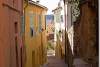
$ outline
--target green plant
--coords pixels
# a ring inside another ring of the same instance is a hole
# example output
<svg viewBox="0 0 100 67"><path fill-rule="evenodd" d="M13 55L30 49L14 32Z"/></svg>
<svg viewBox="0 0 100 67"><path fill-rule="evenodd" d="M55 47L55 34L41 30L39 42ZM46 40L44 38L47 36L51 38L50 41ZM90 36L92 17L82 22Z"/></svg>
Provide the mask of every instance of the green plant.
<svg viewBox="0 0 100 67"><path fill-rule="evenodd" d="M51 49L55 50L54 49L53 45L49 42L47 44L47 50Z"/></svg>

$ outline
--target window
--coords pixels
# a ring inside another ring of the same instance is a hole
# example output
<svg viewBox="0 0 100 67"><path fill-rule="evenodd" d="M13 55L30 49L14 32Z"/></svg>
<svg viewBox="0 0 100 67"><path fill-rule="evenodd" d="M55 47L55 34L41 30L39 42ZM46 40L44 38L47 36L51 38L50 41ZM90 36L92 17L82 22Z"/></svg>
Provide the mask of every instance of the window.
<svg viewBox="0 0 100 67"><path fill-rule="evenodd" d="M34 15L33 14L29 14L30 23L30 27L33 27L34 17Z"/></svg>
<svg viewBox="0 0 100 67"><path fill-rule="evenodd" d="M41 15L39 15L38 17L39 23L39 27L38 25L39 28L38 29L40 33L42 28L41 19Z"/></svg>
<svg viewBox="0 0 100 67"><path fill-rule="evenodd" d="M30 27L30 32L32 38L33 36L33 28Z"/></svg>
<svg viewBox="0 0 100 67"><path fill-rule="evenodd" d="M30 34L32 38L35 33L34 28L34 16L36 16L32 13L29 13L29 17L30 25Z"/></svg>
<svg viewBox="0 0 100 67"><path fill-rule="evenodd" d="M15 27L15 33L19 32L18 31L18 25L16 21L14 25Z"/></svg>
<svg viewBox="0 0 100 67"><path fill-rule="evenodd" d="M61 15L61 22L63 22L63 15Z"/></svg>

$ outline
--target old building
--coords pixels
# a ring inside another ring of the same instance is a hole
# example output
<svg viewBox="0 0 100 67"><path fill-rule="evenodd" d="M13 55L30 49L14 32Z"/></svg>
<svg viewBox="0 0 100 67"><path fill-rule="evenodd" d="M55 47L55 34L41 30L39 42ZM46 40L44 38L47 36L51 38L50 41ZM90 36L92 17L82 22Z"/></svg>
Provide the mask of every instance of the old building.
<svg viewBox="0 0 100 67"><path fill-rule="evenodd" d="M0 67L22 67L22 61L21 57L22 59L21 55L22 56L21 52L22 46L21 39L22 41L21 34L21 18L23 9L22 4L23 1L21 0L0 0Z"/></svg>
<svg viewBox="0 0 100 67"><path fill-rule="evenodd" d="M63 36L62 32L64 29L64 5L63 1L59 1L58 6L58 7L53 10L54 16L54 22L55 28L54 37L54 41L56 45L55 50L56 56L60 58L64 57L63 56L62 52L63 53L64 53L64 49L61 49L64 47L63 44L64 46L63 41L64 43L62 36Z"/></svg>
<svg viewBox="0 0 100 67"><path fill-rule="evenodd" d="M79 17L80 12L78 6L79 2L75 0L64 0L64 6L65 20L65 29L67 30L64 31L65 35L65 42L64 40L65 44L65 49L66 47L65 52L65 59L68 64L69 67L72 67L75 53L74 52L74 31L75 33L74 28L74 24L77 19L78 15Z"/></svg>
<svg viewBox="0 0 100 67"><path fill-rule="evenodd" d="M39 67L46 62L46 29L45 20L45 16L47 9L46 7L42 5L37 2L32 1L28 1L28 5L25 10L25 40L26 54L26 63L25 67ZM25 6L27 3L24 3Z"/></svg>
<svg viewBox="0 0 100 67"><path fill-rule="evenodd" d="M54 16L52 15L46 15L46 33L47 39L48 41L52 41L53 43L54 39Z"/></svg>
<svg viewBox="0 0 100 67"><path fill-rule="evenodd" d="M98 64L97 65L98 59L97 61L98 57L98 1L96 0L88 0L90 1L85 0L84 1L80 1L80 12L81 12L79 17L75 23L74 24L74 29L75 33L73 34L75 34L74 39L75 40L74 43L75 46L74 47L75 55L82 58L86 61L89 62L89 63L95 65L92 67L96 67Z"/></svg>
<svg viewBox="0 0 100 67"><path fill-rule="evenodd" d="M47 56L48 54L49 49L54 49L54 15L52 14L48 14L50 15L46 15L46 31L47 43L47 50L48 48L47 52ZM51 47L50 48L50 46L51 46Z"/></svg>

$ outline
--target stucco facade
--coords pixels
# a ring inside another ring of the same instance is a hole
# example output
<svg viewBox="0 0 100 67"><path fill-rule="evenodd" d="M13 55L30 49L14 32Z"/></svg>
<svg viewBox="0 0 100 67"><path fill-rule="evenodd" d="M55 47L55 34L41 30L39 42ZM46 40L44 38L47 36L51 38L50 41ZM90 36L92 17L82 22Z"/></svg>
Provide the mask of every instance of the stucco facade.
<svg viewBox="0 0 100 67"><path fill-rule="evenodd" d="M26 63L25 67L39 67L46 62L46 35L45 20L45 16L47 9L47 8L41 5L40 4L33 1L29 1L29 3L25 11L26 12L25 15L25 39L26 53Z"/></svg>
<svg viewBox="0 0 100 67"><path fill-rule="evenodd" d="M15 1L11 0L0 0L0 67L22 67L21 62L22 64L21 55L21 47L22 49L21 45L22 47L21 38L22 40L21 36L20 31L21 33L21 19L23 7L22 6L22 2L24 1L20 0L13 0Z"/></svg>
<svg viewBox="0 0 100 67"><path fill-rule="evenodd" d="M63 31L65 27L64 26L65 21L64 18L65 20L64 15L64 5L63 1L59 1L58 6L57 8L53 10L54 14L54 22L55 28L54 37L54 41L56 45L55 48L55 52L57 53L55 53L57 57L62 58L63 58L64 54L64 52L65 52L63 48L64 48L64 42L63 44L64 41L62 35L63 37L62 31Z"/></svg>

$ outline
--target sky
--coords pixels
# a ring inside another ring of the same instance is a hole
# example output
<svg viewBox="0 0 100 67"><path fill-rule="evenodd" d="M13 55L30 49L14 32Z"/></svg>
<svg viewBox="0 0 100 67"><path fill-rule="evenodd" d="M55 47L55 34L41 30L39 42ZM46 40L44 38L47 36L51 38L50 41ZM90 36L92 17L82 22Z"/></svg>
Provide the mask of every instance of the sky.
<svg viewBox="0 0 100 67"><path fill-rule="evenodd" d="M42 5L47 7L48 9L47 15L48 14L52 14L52 10L53 10L58 6L58 2L61 0L40 0L40 4L42 4ZM32 0L35 1L37 0Z"/></svg>
<svg viewBox="0 0 100 67"><path fill-rule="evenodd" d="M46 24L50 23L54 21L54 16L52 15L46 15Z"/></svg>

